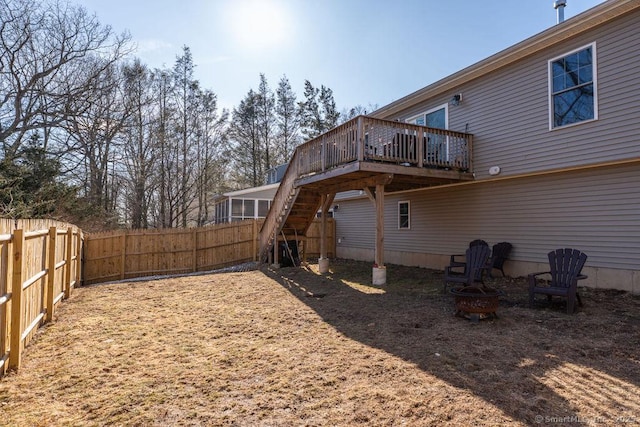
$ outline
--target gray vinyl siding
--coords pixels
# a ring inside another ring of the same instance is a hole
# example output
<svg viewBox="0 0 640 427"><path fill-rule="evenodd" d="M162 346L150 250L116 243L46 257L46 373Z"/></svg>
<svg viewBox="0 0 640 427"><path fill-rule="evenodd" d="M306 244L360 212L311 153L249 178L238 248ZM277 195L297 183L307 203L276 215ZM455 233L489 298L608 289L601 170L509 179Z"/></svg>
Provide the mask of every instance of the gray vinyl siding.
<svg viewBox="0 0 640 427"><path fill-rule="evenodd" d="M341 240L340 245L349 247L370 249L374 247L375 243L375 209L371 201L366 196L362 197L364 198L340 201L340 207L338 211L333 213L336 220L336 237Z"/></svg>
<svg viewBox="0 0 640 427"><path fill-rule="evenodd" d="M388 194L385 198L385 250L394 251L439 254L461 253L472 239L481 238L492 244L502 241L509 241L515 246L511 259L534 262L546 262L546 252L559 247L575 247L589 254L588 266L637 270L640 260L640 164L623 166L609 167L450 187L397 194ZM342 202L336 218L337 235L343 239L341 245L347 247L370 249L374 247L375 220L373 204L367 198ZM397 202L406 200L411 202L411 230L397 230Z"/></svg>
<svg viewBox="0 0 640 427"><path fill-rule="evenodd" d="M458 131L466 131L474 135L474 169L477 179L488 178L488 168L496 165L502 168L501 176L505 176L640 157L640 81L637 71L640 67L640 12L634 12L566 42L561 43L516 63L485 76L425 103L408 108L398 116L389 118L402 120L447 102L456 93L463 93L463 102L458 106L449 105L449 128ZM548 60L594 42L596 43L598 120L549 131Z"/></svg>

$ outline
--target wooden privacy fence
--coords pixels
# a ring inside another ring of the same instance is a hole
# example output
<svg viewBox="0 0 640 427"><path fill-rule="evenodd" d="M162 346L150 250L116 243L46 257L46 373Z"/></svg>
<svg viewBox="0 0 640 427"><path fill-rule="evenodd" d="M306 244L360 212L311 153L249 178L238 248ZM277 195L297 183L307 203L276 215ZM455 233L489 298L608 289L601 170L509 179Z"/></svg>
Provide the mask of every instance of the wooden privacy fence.
<svg viewBox="0 0 640 427"><path fill-rule="evenodd" d="M250 261L256 261L258 256L258 243L259 231L263 220L247 220L198 228L121 231L85 235L83 283L88 284L148 276L178 274L193 272L208 271ZM320 221L316 220L311 226L303 243L305 256L318 256L320 251ZM328 223L328 256L335 256L335 224L332 218Z"/></svg>
<svg viewBox="0 0 640 427"><path fill-rule="evenodd" d="M52 319L55 309L62 299L70 296L71 290L80 282L81 268L82 231L69 224L38 220L0 220L0 273L0 374L4 374L9 368L16 368L20 367L22 350L32 339L38 327ZM32 229L47 226L47 229Z"/></svg>

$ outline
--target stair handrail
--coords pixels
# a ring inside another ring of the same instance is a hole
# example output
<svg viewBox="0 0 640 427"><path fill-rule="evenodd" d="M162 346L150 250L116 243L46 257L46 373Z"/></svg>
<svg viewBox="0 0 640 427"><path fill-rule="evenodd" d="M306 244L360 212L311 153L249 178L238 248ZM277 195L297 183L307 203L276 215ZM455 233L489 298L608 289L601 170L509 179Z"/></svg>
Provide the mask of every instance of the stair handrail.
<svg viewBox="0 0 640 427"><path fill-rule="evenodd" d="M275 230L278 224L278 216L284 211L287 200L293 188L294 183L298 176L298 162L299 150L296 149L288 165L283 177L277 190L266 218L262 225L259 235L260 260L262 259L270 246L270 237L275 235L280 230Z"/></svg>

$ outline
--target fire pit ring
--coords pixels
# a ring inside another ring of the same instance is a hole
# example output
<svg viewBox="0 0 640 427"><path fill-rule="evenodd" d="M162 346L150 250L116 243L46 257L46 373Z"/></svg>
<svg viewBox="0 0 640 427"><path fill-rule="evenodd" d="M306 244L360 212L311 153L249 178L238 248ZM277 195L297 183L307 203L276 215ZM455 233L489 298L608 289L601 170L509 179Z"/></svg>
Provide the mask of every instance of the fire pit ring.
<svg viewBox="0 0 640 427"><path fill-rule="evenodd" d="M501 291L483 286L468 286L464 287L452 288L449 292L455 297L456 315L467 318L471 320L475 323L484 318L498 318L496 313L499 305L499 297L503 294Z"/></svg>

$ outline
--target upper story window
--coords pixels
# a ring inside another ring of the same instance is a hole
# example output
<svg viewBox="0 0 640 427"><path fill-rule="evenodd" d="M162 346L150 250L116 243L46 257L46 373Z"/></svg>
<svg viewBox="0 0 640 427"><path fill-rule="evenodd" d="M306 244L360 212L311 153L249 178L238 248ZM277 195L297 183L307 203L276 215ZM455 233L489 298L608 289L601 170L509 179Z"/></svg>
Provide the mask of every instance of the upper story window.
<svg viewBox="0 0 640 427"><path fill-rule="evenodd" d="M407 123L415 124L435 128L444 129L448 129L448 105L446 104L427 111L416 116L414 116L406 120Z"/></svg>
<svg viewBox="0 0 640 427"><path fill-rule="evenodd" d="M549 61L550 125L551 129L597 119L596 68L596 45L594 43Z"/></svg>
<svg viewBox="0 0 640 427"><path fill-rule="evenodd" d="M428 163L442 164L447 162L449 157L449 139L446 135L430 132L425 135L428 142L424 149L424 160ZM408 119L405 121L408 123L440 129L448 129L448 104L444 104Z"/></svg>

